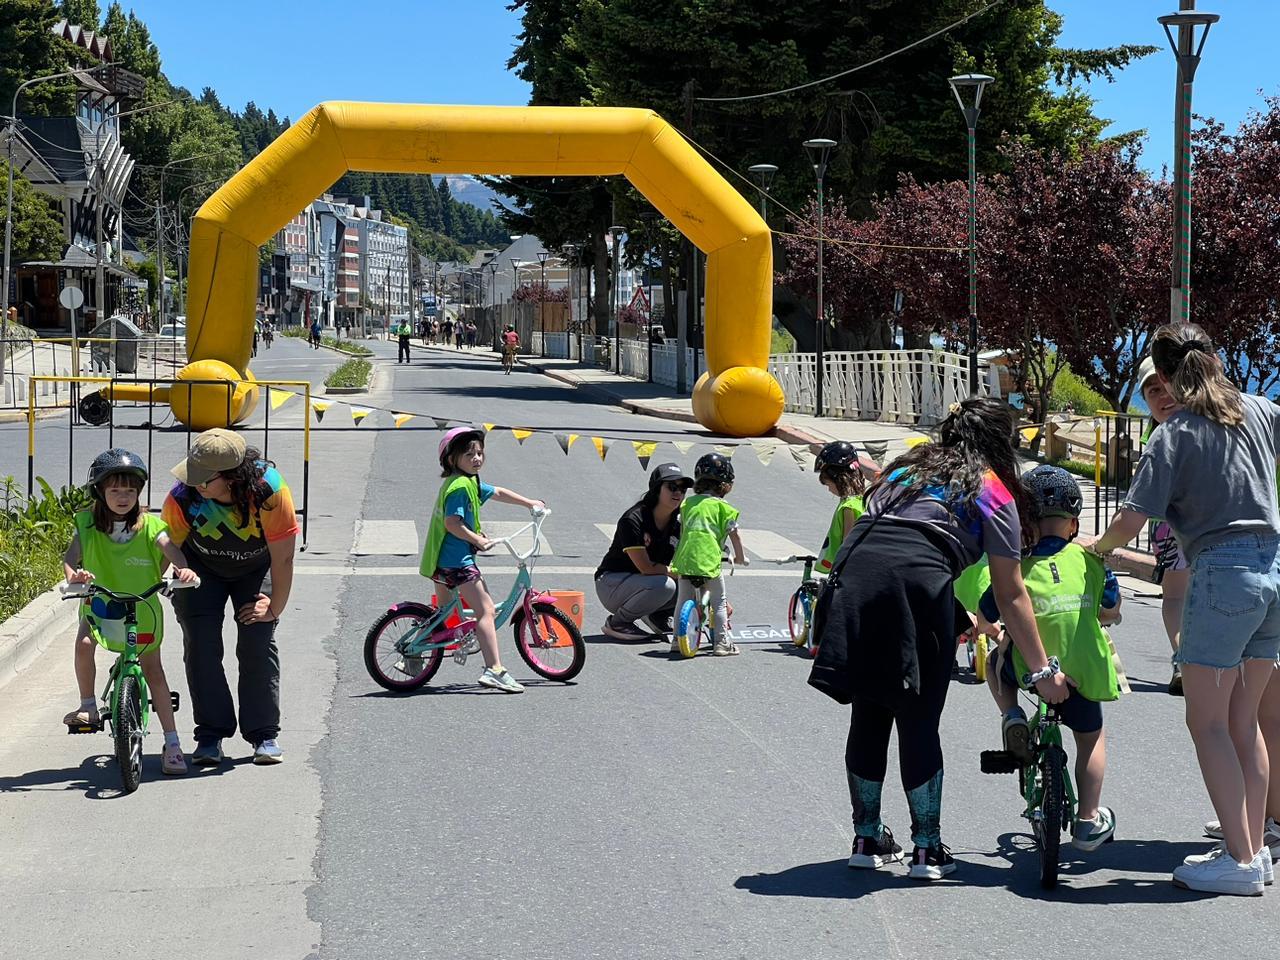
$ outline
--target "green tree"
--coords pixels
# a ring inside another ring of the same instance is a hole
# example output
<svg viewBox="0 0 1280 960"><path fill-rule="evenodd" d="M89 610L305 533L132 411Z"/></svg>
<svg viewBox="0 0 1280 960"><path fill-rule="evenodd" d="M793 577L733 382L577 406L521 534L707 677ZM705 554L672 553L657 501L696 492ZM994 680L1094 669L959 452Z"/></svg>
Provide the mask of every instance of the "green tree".
<svg viewBox="0 0 1280 960"><path fill-rule="evenodd" d="M59 260L63 252L64 238L61 219L52 210L47 199L35 190L21 174L14 175L14 191L13 204L14 222L11 255L15 263L31 260ZM8 165L0 159L0 179L7 179ZM0 231L4 228L3 209L0 206Z"/></svg>
<svg viewBox="0 0 1280 960"><path fill-rule="evenodd" d="M16 87L27 79L64 71L69 63L81 61L90 62L92 57L50 32L61 15L49 0L0 0L0 112L8 114ZM69 115L74 109L75 83L69 80L43 82L30 86L22 94L18 107L19 115Z"/></svg>
<svg viewBox="0 0 1280 960"><path fill-rule="evenodd" d="M60 15L67 20L70 24L79 25L88 30L97 31L102 20L102 13L97 0L61 0L59 5Z"/></svg>

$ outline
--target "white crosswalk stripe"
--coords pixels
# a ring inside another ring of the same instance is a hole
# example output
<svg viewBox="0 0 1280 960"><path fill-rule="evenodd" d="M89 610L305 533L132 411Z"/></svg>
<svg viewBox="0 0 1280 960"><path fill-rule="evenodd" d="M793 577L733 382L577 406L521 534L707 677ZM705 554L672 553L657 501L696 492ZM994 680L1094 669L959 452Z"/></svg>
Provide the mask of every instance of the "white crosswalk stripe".
<svg viewBox="0 0 1280 960"><path fill-rule="evenodd" d="M744 547L750 555L763 559L779 559L794 555L803 555L811 553L814 548L800 545L770 530L751 528L739 528ZM616 524L595 523L595 528L607 539L611 541L616 528Z"/></svg>
<svg viewBox="0 0 1280 960"><path fill-rule="evenodd" d="M397 555L412 556L421 553L416 523L411 520L381 520L357 519L354 542L351 553L358 556L375 555Z"/></svg>

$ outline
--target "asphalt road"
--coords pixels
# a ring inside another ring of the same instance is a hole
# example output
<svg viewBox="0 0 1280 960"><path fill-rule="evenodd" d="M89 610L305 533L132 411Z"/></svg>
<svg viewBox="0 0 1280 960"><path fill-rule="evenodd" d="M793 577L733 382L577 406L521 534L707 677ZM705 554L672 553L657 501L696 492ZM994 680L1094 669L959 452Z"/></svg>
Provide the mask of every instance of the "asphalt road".
<svg viewBox="0 0 1280 960"><path fill-rule="evenodd" d="M107 738L68 738L56 728L73 692L69 650L47 655L0 698L0 836L0 957L71 954L354 958L477 957L579 958L936 956L953 957L1230 955L1280 931L1272 899L1203 898L1172 887L1168 874L1184 855L1205 848L1198 831L1210 812L1177 700L1166 695L1167 649L1153 599L1130 596L1116 637L1135 691L1107 709L1110 767L1103 800L1118 812L1118 841L1087 857L1066 853L1061 889L1042 893L1013 778L981 775L976 754L999 739L995 710L984 688L955 682L944 718L947 771L942 831L961 867L946 883L916 885L897 868L870 874L845 868L852 834L843 766L847 713L806 686L807 662L776 643L749 644L740 658L670 662L660 646L605 640L589 574L607 545L606 531L643 490L645 476L627 439L698 441L698 428L630 415L527 371L503 377L495 359L417 350L413 364L396 366L393 345L379 343L379 380L363 404L431 415L617 438L604 463L585 440L565 455L552 436L490 433L485 480L546 499L554 512L544 531L552 551L534 574L538 586L586 593L588 660L577 682L564 686L531 678L505 633L503 657L529 691L515 698L475 687L480 663L446 663L431 686L411 696L388 696L365 675L360 648L367 627L393 601L425 596L416 554L438 483L435 425L424 416L398 430L379 412L358 428L336 407L312 434L309 542L281 633L287 763L267 770L246 765L244 743L221 773L163 781L154 765L137 795L116 798ZM820 542L832 498L784 454L763 466L748 447L734 457L739 479L733 492L754 560ZM736 624L782 624L794 573L756 563L729 581ZM254 366L260 376L320 378L333 357L283 339ZM297 491L301 438L296 429L275 434L271 453ZM886 821L905 841L910 821L892 763L884 800ZM0 427L0 473L26 466L7 426ZM513 565L497 558L482 563L497 594L506 593ZM51 465L67 441L64 426L41 423ZM489 525L522 522L520 510L493 504L484 511ZM165 646L171 681L182 673L177 642ZM114 925L140 933L131 943L103 936ZM156 462L180 454L180 434L172 434ZM663 445L653 461L697 457ZM296 427L299 401L276 412ZM178 714L189 745L190 713Z"/></svg>

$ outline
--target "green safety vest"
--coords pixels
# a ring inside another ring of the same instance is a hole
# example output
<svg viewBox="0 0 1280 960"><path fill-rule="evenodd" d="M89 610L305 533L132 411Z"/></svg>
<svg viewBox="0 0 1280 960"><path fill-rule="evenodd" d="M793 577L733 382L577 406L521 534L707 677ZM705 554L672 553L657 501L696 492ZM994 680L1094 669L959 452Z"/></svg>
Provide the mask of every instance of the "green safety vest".
<svg viewBox="0 0 1280 960"><path fill-rule="evenodd" d="M448 532L445 526L445 505L450 495L459 490L465 490L470 499L474 521L473 532L480 534L481 530L479 519L481 503L479 498L478 479L464 474L450 476L441 486L430 522L426 544L420 566L420 575L431 579L437 568L441 549Z"/></svg>
<svg viewBox="0 0 1280 960"><path fill-rule="evenodd" d="M1106 635L1097 619L1105 580L1105 569L1101 560L1075 543L1052 556L1025 558L1022 562L1023 577L1032 602L1038 630L1047 655L1058 657L1063 672L1074 680L1082 696L1095 701L1117 700L1119 696L1118 680ZM1013 651L1015 671L1019 679L1029 670L1015 647Z"/></svg>
<svg viewBox="0 0 1280 960"><path fill-rule="evenodd" d="M844 528L843 515L846 510L853 510L854 520L858 519L865 511L864 500L859 496L843 497L833 515L826 538L823 543L817 569L821 572L829 572L844 540Z"/></svg>
<svg viewBox="0 0 1280 960"><path fill-rule="evenodd" d="M143 513L141 526L127 543L117 543L95 527L91 510L76 513L75 523L80 543L83 569L93 573L97 584L116 592L138 594L154 586L169 563L156 543L156 538L169 528L158 515ZM125 631L122 609L120 619L101 618L93 613L90 600L81 603L81 612L96 642L118 653L124 649ZM157 594L136 607L139 646L153 649L163 640L163 611Z"/></svg>
<svg viewBox="0 0 1280 960"><path fill-rule="evenodd" d="M955 597L970 614L977 614L981 597L991 585L991 577L986 554L978 562L966 568L956 580L953 588Z"/></svg>
<svg viewBox="0 0 1280 960"><path fill-rule="evenodd" d="M681 506L681 537L670 567L680 575L714 577L720 574L723 547L728 537L729 525L739 517L739 511L723 499L707 494L696 494L685 499Z"/></svg>

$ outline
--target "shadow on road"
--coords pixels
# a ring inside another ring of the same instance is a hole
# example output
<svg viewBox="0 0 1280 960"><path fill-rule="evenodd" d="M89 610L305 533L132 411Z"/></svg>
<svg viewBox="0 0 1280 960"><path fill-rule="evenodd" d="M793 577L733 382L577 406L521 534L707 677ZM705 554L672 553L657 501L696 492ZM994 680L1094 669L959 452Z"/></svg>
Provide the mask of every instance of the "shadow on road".
<svg viewBox="0 0 1280 960"><path fill-rule="evenodd" d="M87 799L108 800L126 796L120 786L120 776L114 757L110 755L89 756L77 766L36 770L14 776L0 777L0 793L32 792L46 789L83 790ZM217 776L230 772L234 767L252 763L252 755L226 761L216 767L190 768L187 777L166 776L160 769L160 756L145 756L143 762L142 783L179 782L186 778Z"/></svg>

